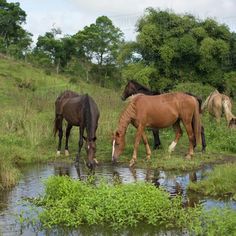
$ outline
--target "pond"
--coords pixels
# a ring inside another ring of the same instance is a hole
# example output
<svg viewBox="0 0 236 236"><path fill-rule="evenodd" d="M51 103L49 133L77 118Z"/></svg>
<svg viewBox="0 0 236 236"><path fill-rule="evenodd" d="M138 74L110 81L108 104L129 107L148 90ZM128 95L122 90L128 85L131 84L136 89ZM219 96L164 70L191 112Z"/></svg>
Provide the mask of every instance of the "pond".
<svg viewBox="0 0 236 236"><path fill-rule="evenodd" d="M17 219L17 216L27 211L29 206L22 201L26 197L35 197L43 193L44 190L43 181L53 175L68 175L73 178L82 180L88 178L88 171L82 164L79 168L75 168L74 163L56 162L55 163L43 164L31 166L27 166L22 169L22 177L17 186L8 191L0 192L0 235L49 235L49 233L35 229L30 226L26 227L21 225ZM211 171L211 167L206 167L203 169L196 172L175 174L177 173L149 169L133 168L131 169L125 166L118 165L116 166L106 163L97 167L95 175L97 181L102 178L110 182L118 181L124 183L128 183L138 181L149 181L154 183L158 187L163 187L173 196L180 193L184 198L184 203L189 206L192 206L196 203L200 203L206 208L228 205L232 208L236 209L236 201L222 201L205 198L198 195L191 195L185 190L190 181L199 181L207 171ZM109 235L115 233L103 227L91 227L88 229L84 227L69 233L72 235L85 235L89 235L93 234L98 235ZM144 225L132 230L132 234L136 231L135 235L156 235L157 228ZM50 232L50 235L62 235L59 229L54 232ZM130 232L124 230L123 235L130 235ZM176 235L176 232L169 232L169 235ZM166 234L160 232L159 235L164 235Z"/></svg>

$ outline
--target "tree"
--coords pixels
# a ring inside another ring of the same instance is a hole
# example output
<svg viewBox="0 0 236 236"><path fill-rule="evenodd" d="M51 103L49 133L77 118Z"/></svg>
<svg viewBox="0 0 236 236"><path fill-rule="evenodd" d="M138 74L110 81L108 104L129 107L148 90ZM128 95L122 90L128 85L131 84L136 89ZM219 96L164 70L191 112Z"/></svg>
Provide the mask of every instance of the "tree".
<svg viewBox="0 0 236 236"><path fill-rule="evenodd" d="M45 54L47 56L46 57L50 58L51 64L56 68L56 72L59 73L59 71L63 68L64 68L71 58L75 53L75 43L73 38L69 36L67 36L63 38L56 38L56 36L61 34L61 31L58 29L52 29L51 32L46 32L44 36L39 36L37 42L35 50L34 50L36 54L41 55Z"/></svg>
<svg viewBox="0 0 236 236"><path fill-rule="evenodd" d="M77 53L78 59L82 62L87 74L87 81L88 79L88 73L89 71L92 78L93 78L103 86L107 86L105 85L110 83L112 77L115 83L115 79L119 73L117 66L117 58L119 51L120 46L123 42L123 34L120 29L114 26L109 18L105 16L102 16L97 18L95 23L85 27L83 30L74 35L74 37L77 43Z"/></svg>
<svg viewBox="0 0 236 236"><path fill-rule="evenodd" d="M78 32L75 36L77 40L78 46L82 53L90 60L95 60L96 64L103 65L115 63L119 47L122 42L123 33L119 29L114 26L109 18L105 16L101 16L96 19L96 23L89 26L86 26L83 30Z"/></svg>
<svg viewBox="0 0 236 236"><path fill-rule="evenodd" d="M29 33L23 29L21 25L26 22L26 15L25 11L20 8L20 4L18 3L7 3L6 0L0 0L0 50L4 53L8 53L19 56L20 58L26 52L32 41L31 36L32 38L32 34Z"/></svg>
<svg viewBox="0 0 236 236"><path fill-rule="evenodd" d="M223 77L224 73L230 70L228 68L233 66L233 54L236 50L236 39L235 35L231 33L226 25L217 23L215 20L209 18L204 20L200 20L189 14L181 15L176 14L170 11L164 11L156 10L152 8L148 8L143 17L137 22L137 41L135 50L129 52L131 56L135 52L139 54L140 62L147 67L151 66L156 70L149 77L149 85L156 88L160 84L166 86L165 90L172 88L178 83L187 81L196 82L201 82L205 84L209 84L221 90L225 89ZM124 66L125 74L133 74L126 71L131 69L128 65L126 69ZM125 58L130 58L127 54Z"/></svg>

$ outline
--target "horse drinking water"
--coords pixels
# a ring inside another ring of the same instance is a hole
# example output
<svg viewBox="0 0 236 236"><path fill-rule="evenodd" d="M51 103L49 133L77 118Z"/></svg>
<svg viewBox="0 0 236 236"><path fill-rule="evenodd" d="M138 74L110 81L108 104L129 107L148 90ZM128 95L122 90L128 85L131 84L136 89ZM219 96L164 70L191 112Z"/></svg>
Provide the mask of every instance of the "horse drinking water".
<svg viewBox="0 0 236 236"><path fill-rule="evenodd" d="M93 99L88 94L82 95L69 90L67 90L60 94L60 96L56 99L55 104L55 110L54 133L55 136L58 131L59 140L57 154L60 155L62 136L63 138L63 131L62 127L63 119L67 121L65 150L65 155L69 155L68 142L70 133L72 126L79 126L79 138L78 151L76 157L76 161L78 164L82 145L83 147L83 138L86 142L86 146L85 146L87 154L88 162L87 164L89 168L93 168L97 162L95 157L96 147L96 132L98 125L99 115L99 111L97 105ZM84 137L84 131L85 129L88 137Z"/></svg>
<svg viewBox="0 0 236 236"><path fill-rule="evenodd" d="M196 98L190 95L183 93L165 93L167 94L153 96L149 96L141 94L134 96L126 108L120 116L118 127L113 138L112 160L116 161L123 151L125 146L125 136L128 125L131 123L137 128L135 139L133 154L132 158L130 162L130 167L134 164L137 158L137 149L142 138L146 148L146 155L147 159L150 159L151 151L144 131L145 127L160 128L165 128L171 126L173 126L176 135L174 140L169 147L169 152L173 151L179 139L182 135L182 130L180 126L180 122L181 120L187 132L189 140L189 149L186 157L191 158L195 146L201 139L201 125L199 109L199 104Z"/></svg>

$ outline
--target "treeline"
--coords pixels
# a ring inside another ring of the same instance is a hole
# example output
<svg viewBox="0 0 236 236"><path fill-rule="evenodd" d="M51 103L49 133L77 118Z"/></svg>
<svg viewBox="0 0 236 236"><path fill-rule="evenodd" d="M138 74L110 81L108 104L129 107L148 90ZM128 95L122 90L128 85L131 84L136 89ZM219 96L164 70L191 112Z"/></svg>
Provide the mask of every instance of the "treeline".
<svg viewBox="0 0 236 236"><path fill-rule="evenodd" d="M131 78L156 90L167 91L182 83L190 82L213 86L221 91L225 91L232 96L236 96L236 33L230 31L227 25L221 24L210 18L203 20L197 18L189 14L179 15L169 11L164 11L148 8L136 24L137 36L136 41L126 43L122 31L113 25L112 21L106 16L98 17L94 23L72 35L63 35L60 29L53 28L51 31L39 36L35 46L32 48L32 34L23 29L22 25L26 22L26 12L20 8L19 3L9 3L5 0L0 0L0 52L17 59L23 59L36 66L43 68L49 73L53 72L66 74L70 76L72 83L80 79L96 82L105 87L119 86Z"/></svg>

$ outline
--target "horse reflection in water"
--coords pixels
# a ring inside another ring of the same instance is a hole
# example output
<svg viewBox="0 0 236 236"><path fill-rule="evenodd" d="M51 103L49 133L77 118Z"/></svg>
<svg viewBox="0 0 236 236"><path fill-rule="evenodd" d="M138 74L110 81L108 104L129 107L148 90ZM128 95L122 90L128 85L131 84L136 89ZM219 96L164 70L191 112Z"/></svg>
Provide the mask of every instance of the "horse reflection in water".
<svg viewBox="0 0 236 236"><path fill-rule="evenodd" d="M79 136L78 151L76 157L76 163L79 163L80 154L83 143L83 139L85 139L86 143L85 147L86 149L88 161L87 166L91 169L93 169L97 163L95 156L96 148L96 131L98 126L98 122L100 114L96 103L88 94L82 95L69 90L67 90L62 93L58 97L55 102L55 109L54 132L54 136L58 132L59 141L58 146L57 155L60 155L62 138L63 136L63 131L62 127L63 119L67 121L65 150L65 155L69 155L68 142L72 126L79 126ZM86 131L87 137L84 136L84 131Z"/></svg>

